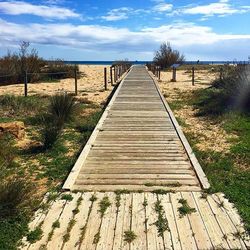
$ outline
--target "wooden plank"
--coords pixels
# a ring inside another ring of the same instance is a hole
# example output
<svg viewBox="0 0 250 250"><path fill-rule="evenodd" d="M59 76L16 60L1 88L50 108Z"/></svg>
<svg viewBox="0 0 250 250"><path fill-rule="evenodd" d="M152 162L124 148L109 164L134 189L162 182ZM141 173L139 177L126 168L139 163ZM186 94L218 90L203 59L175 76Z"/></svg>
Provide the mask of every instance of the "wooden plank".
<svg viewBox="0 0 250 250"><path fill-rule="evenodd" d="M99 174L81 174L80 172L79 176L80 178L87 179L93 178L96 179L100 178L103 179L130 179L128 178L135 179L144 179L148 180L153 179L158 179L162 180L169 179L176 179L187 180L191 180L195 179L194 176L186 174L143 174L145 173L139 174L132 174L134 175L128 174L101 174L103 173Z"/></svg>
<svg viewBox="0 0 250 250"><path fill-rule="evenodd" d="M181 186L175 187L172 186L173 182L171 182L163 184L153 184L155 185L148 187L150 186L145 185L146 182L142 184L137 184L134 182L131 184L102 184L98 184L97 186L97 183L91 184L82 184L82 183L79 185L75 184L73 188L75 189L73 190L84 191L99 191L108 192L120 190L127 190L136 192L141 191L150 192L154 191L158 189L169 191L171 190L182 191L201 191L201 188L196 184L197 185L182 184Z"/></svg>
<svg viewBox="0 0 250 250"><path fill-rule="evenodd" d="M89 210L92 202L90 200L93 194L92 192L82 193L82 199L81 203L79 207L79 213L76 214L75 218L74 218L76 222L72 229L70 234L70 238L68 242L66 242L63 248L64 250L73 249L79 247L79 241L81 237L83 232L82 230L87 222Z"/></svg>
<svg viewBox="0 0 250 250"><path fill-rule="evenodd" d="M170 201L169 194L160 195L158 194L157 196L161 206L162 206L163 212L163 218L167 220L166 222L167 222L169 228L168 229L164 231L163 235L163 239L164 249L173 249L173 246L171 234L168 220L167 215L165 212L163 204L166 203L170 203Z"/></svg>
<svg viewBox="0 0 250 250"><path fill-rule="evenodd" d="M115 194L113 193L105 193L105 197L106 195L108 197L111 204L111 206L107 208L107 210L104 215L100 229L100 239L96 247L96 250L112 250L113 246L114 230L115 230L116 220L116 207Z"/></svg>
<svg viewBox="0 0 250 250"><path fill-rule="evenodd" d="M45 245L47 245L48 237L52 229L52 225L55 221L59 219L62 212L64 208L66 201L64 200L60 200L60 199L55 201L48 212L48 213L41 228L43 232L42 238L37 242L34 242L36 243L30 245L29 249L33 249L36 250Z"/></svg>
<svg viewBox="0 0 250 250"><path fill-rule="evenodd" d="M47 247L49 249L61 249L63 245L63 237L66 233L67 232L68 224L69 224L71 219L73 219L74 215L73 210L76 208L77 204L77 200L81 197L81 193L73 194L72 192L71 196L73 196L73 200L71 201L67 201L67 202L61 214L59 219L60 227L55 229L54 232L53 237L52 235L51 241L48 242Z"/></svg>
<svg viewBox="0 0 250 250"><path fill-rule="evenodd" d="M190 214L188 217L194 236L198 249L212 249L213 247L207 231L201 216L194 200L191 192L182 192L181 194L182 198L186 200L189 206L196 209L196 212Z"/></svg>
<svg viewBox="0 0 250 250"><path fill-rule="evenodd" d="M225 237L231 249L241 249L241 244L239 239L234 236L235 232L236 234L236 229L229 218L227 214L221 205L214 200L212 195L208 195L207 198L208 202L221 229L223 233L223 237Z"/></svg>
<svg viewBox="0 0 250 250"><path fill-rule="evenodd" d="M193 193L194 200L201 216L207 231L212 243L214 248L217 249L215 248L229 249L229 246L227 242L223 236L223 232L222 232L220 227L206 199L201 198L201 194L198 192L193 192L192 195Z"/></svg>
<svg viewBox="0 0 250 250"><path fill-rule="evenodd" d="M188 185L192 186L193 185L197 185L197 180L195 179L183 179L174 178L170 179L165 179L167 180L159 179L160 180L156 179L149 182L153 182L155 186L159 185L160 186L168 185L173 183L178 182L182 184L183 185ZM136 185L144 185L149 181L146 179L141 179L132 178L128 179L112 179L112 185ZM109 185L111 184L111 180L109 179L105 179L101 178L103 179L85 179L87 180L78 179L76 180L75 185Z"/></svg>
<svg viewBox="0 0 250 250"><path fill-rule="evenodd" d="M152 163L147 160L142 160L138 161L134 160L133 161L129 160L124 160L122 161L118 160L114 161L115 160L111 161L103 161L102 165L104 166L113 164L116 165L122 166L123 165L131 165L144 166L146 167L147 165L152 167ZM155 167L160 166L165 166L172 165L176 166L181 165L185 165L189 162L184 160L180 161L176 161L162 160L163 161L158 161L154 163L154 165ZM94 161L86 160L85 164L99 164L99 162L100 161ZM101 165L97 165L99 166Z"/></svg>
<svg viewBox="0 0 250 250"><path fill-rule="evenodd" d="M146 232L145 223L145 213L143 205L144 199L144 194L140 193L133 193L132 202L132 212L131 229L136 235L137 236L135 240L134 239L130 245L130 250L142 249L146 249L147 242L146 241L146 235L145 230Z"/></svg>
<svg viewBox="0 0 250 250"><path fill-rule="evenodd" d="M226 212L230 218L237 230L242 236L241 236L247 249L250 249L250 238L247 234L245 230L244 225L241 218L240 217L237 210L236 209L233 204L228 201L228 199L226 199L224 194L220 193L216 193L218 194L214 194L222 201L223 201L224 207L226 211ZM244 245L243 248L244 250Z"/></svg>
<svg viewBox="0 0 250 250"><path fill-rule="evenodd" d="M163 238L158 235L157 226L156 228L155 222L157 221L158 217L155 211L155 203L157 202L157 198L156 194L149 193L145 193L145 198L147 202L147 206L145 208L146 212L147 232L147 249L151 249L160 250L164 249Z"/></svg>
<svg viewBox="0 0 250 250"><path fill-rule="evenodd" d="M169 194L167 195L163 195L161 198L161 202L166 215L171 236L171 241L172 243L171 248L169 247L167 248L167 242L164 242L165 246L166 249L170 249L178 250L182 249L181 246L179 233L175 218L173 208L170 200L170 196Z"/></svg>
<svg viewBox="0 0 250 250"><path fill-rule="evenodd" d="M44 211L44 209L40 208L35 212L31 221L28 226L30 231L31 231L35 230L38 226L42 225L43 222L47 215L48 211ZM28 249L31 244L28 242L26 237L25 236L23 240L22 238L22 249L24 250ZM43 204L47 203L47 200L49 193L46 193L44 196L43 201L40 203ZM49 205L50 207L53 203L53 200Z"/></svg>
<svg viewBox="0 0 250 250"><path fill-rule="evenodd" d="M125 195L121 195L121 206L118 213L114 237L113 249L122 249L126 250L130 249L130 247L128 243L124 241L124 232L130 230L131 228L131 214L132 198L132 194L123 194Z"/></svg>
<svg viewBox="0 0 250 250"><path fill-rule="evenodd" d="M186 216L180 217L180 215L178 209L181 205L179 202L179 201L182 197L181 198L181 193L177 193L173 194L171 192L170 197L170 201L171 201L175 219L178 229L179 233L180 241L182 248L183 249L198 249L195 241L191 227L188 219Z"/></svg>
<svg viewBox="0 0 250 250"><path fill-rule="evenodd" d="M101 201L105 194L103 193L96 193L97 200L94 202L91 210L87 224L86 230L85 232L85 236L80 247L81 250L87 250L85 249L92 250L96 249L96 244L94 244L94 239L95 235L99 232L99 229L101 225L102 220L99 211L99 202Z"/></svg>
<svg viewBox="0 0 250 250"><path fill-rule="evenodd" d="M104 167L100 168L96 167L90 168L85 167L80 173L89 174L133 174L189 174L189 175L193 173L191 170L185 169L176 169L162 168L158 169L152 168L145 169L137 168L127 168L129 167L123 168L119 167L113 168L108 168L108 169Z"/></svg>

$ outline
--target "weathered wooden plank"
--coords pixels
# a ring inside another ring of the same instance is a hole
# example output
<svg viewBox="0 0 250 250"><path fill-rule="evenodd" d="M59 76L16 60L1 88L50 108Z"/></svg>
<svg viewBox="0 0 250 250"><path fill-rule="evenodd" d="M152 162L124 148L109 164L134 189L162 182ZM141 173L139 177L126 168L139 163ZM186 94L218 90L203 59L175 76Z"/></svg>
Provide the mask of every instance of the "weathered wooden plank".
<svg viewBox="0 0 250 250"><path fill-rule="evenodd" d="M212 243L214 248L217 249L215 248L229 249L229 246L227 242L223 236L223 232L222 232L220 227L206 199L201 198L201 193L197 192L192 192L198 210L201 215L203 221L207 231Z"/></svg>
<svg viewBox="0 0 250 250"><path fill-rule="evenodd" d="M96 247L96 250L112 250L113 246L114 230L115 230L116 222L116 207L115 194L113 193L105 193L105 197L106 195L108 197L111 204L107 209L102 220L102 223L100 229L100 238L98 243Z"/></svg>
<svg viewBox="0 0 250 250"><path fill-rule="evenodd" d="M235 233L237 232L236 229L229 218L228 217L227 213L223 210L223 204L219 203L218 203L214 200L212 196L208 195L207 198L208 202L219 225L223 233L223 236L227 241L231 249L239 249L241 248L241 244L239 239L234 236Z"/></svg>
<svg viewBox="0 0 250 250"><path fill-rule="evenodd" d="M209 237L205 226L201 216L194 200L191 192L182 192L181 195L183 199L185 199L190 207L195 208L196 212L190 214L188 217L194 236L198 249L212 249L213 247L211 241Z"/></svg>
<svg viewBox="0 0 250 250"><path fill-rule="evenodd" d="M74 218L76 222L71 231L69 241L65 243L64 247L62 248L65 250L78 248L80 243L80 237L81 239L83 233L83 229L86 224L88 217L90 207L92 202L90 200L93 194L92 192L88 192L81 195L82 199L80 206L79 204L79 211Z"/></svg>
<svg viewBox="0 0 250 250"><path fill-rule="evenodd" d="M99 191L108 192L120 190L127 190L136 192L140 192L144 191L147 192L151 192L159 189L169 191L173 190L178 191L201 191L201 188L196 184L192 185L188 184L181 184L183 185L176 187L172 184L177 182L175 181L170 181L169 183L159 184L154 184L154 182L152 186L144 185L147 183L145 179L145 183L141 184L135 184L133 181L133 184L108 184L106 183L102 185L103 184L99 184L97 185L96 183L92 184L86 184L82 183L79 185L75 184L73 188L75 189L73 190L84 191Z"/></svg>
<svg viewBox="0 0 250 250"><path fill-rule="evenodd" d="M193 234L188 218L186 216L180 217L180 215L178 209L181 205L178 201L182 198L180 193L172 194L171 192L170 197L170 201L171 201L175 219L178 229L179 233L180 241L182 248L183 249L197 249L197 247Z"/></svg>
<svg viewBox="0 0 250 250"><path fill-rule="evenodd" d="M151 168L146 169L136 168L122 168L118 167L114 168L107 168L103 167L103 168L94 167L92 168L86 168L82 169L80 173L87 174L111 174L155 174L188 174L190 175L194 173L190 170L184 169L169 169L163 168L159 169Z"/></svg>
<svg viewBox="0 0 250 250"><path fill-rule="evenodd" d="M167 196L165 195L164 194L161 198L161 203L165 212L167 219L170 232L171 236L171 240L172 244L171 247L167 248L166 243L168 242L164 242L165 244L166 249L171 249L178 250L182 249L181 246L179 233L175 218L173 208L170 199L170 195L168 194Z"/></svg>
<svg viewBox="0 0 250 250"><path fill-rule="evenodd" d="M73 194L72 192L71 196L73 196L73 200L67 202L62 212L58 221L59 221L60 226L54 230L54 233L50 241L48 242L47 247L49 249L61 249L64 243L64 239L63 238L64 236L67 232L68 225L73 218L74 216L73 210L77 207L77 201L81 195L81 193Z"/></svg>
<svg viewBox="0 0 250 250"><path fill-rule="evenodd" d="M80 247L81 250L87 250L85 249L92 250L96 249L96 244L94 244L94 240L99 231L100 226L101 228L102 219L99 212L100 207L99 206L99 202L101 201L105 194L103 193L97 193L96 195L97 199L93 204L86 227L85 236Z"/></svg>
<svg viewBox="0 0 250 250"><path fill-rule="evenodd" d="M148 193L146 193L145 196L145 200L147 205L145 206L146 214L147 235L147 249L154 249L159 250L164 249L163 238L160 236L159 236L157 228L155 224L158 218L157 214L155 211L155 203L157 202L157 198L156 194Z"/></svg>
<svg viewBox="0 0 250 250"><path fill-rule="evenodd" d="M149 180L153 179L162 180L176 179L187 180L195 180L195 178L193 175L185 174L143 174L145 173L137 174L133 174L133 176L130 175L132 174L103 174L105 173L97 174L86 174L80 173L79 176L80 178L87 179L93 178L94 179L137 179L142 179Z"/></svg>
<svg viewBox="0 0 250 250"><path fill-rule="evenodd" d="M131 208L132 204L132 194L126 194L121 196L122 198L121 209L118 213L116 226L114 240L113 249L122 249L126 250L130 249L129 243L125 241L124 240L124 233L127 231L131 230L131 220L132 216L131 212L132 212Z"/></svg>
<svg viewBox="0 0 250 250"><path fill-rule="evenodd" d="M132 212L131 227L131 231L134 232L137 237L132 242L130 245L130 249L133 250L146 249L147 245L146 238L145 215L145 211L143 206L144 198L144 194L138 193L133 193L132 202Z"/></svg>
<svg viewBox="0 0 250 250"><path fill-rule="evenodd" d="M66 201L64 200L59 200L56 200L51 207L43 223L41 228L43 232L42 238L37 242L31 245L30 245L29 249L33 249L36 250L40 248L45 245L46 247L47 243L49 234L51 232L53 223L59 219L62 212L64 208Z"/></svg>
<svg viewBox="0 0 250 250"><path fill-rule="evenodd" d="M230 218L237 230L240 235L241 239L243 240L245 245L248 248L246 249L250 249L250 237L245 231L244 225L241 218L240 217L237 210L236 209L233 204L228 201L229 200L225 198L224 194L220 193L216 193L218 194L214 194L222 201L226 212ZM244 245L243 248L244 250Z"/></svg>
<svg viewBox="0 0 250 250"><path fill-rule="evenodd" d="M160 206L162 206L162 215L164 220L165 218L168 227L163 233L163 239L164 249L173 249L173 245L169 223L167 216L167 214L165 212L163 204L165 203L169 203L170 201L170 199L169 194L159 195L158 193L157 198L158 196L158 202L160 202Z"/></svg>
<svg viewBox="0 0 250 250"><path fill-rule="evenodd" d="M189 186L195 185L197 186L198 184L196 179L184 179L184 180L176 178L171 178L173 179L165 179L167 180L161 179L155 179L151 181L155 186L159 185L159 186L172 184L178 182L179 182L183 185L191 185ZM129 179L112 179L112 185L144 185L149 181L146 179L131 178ZM103 179L105 178L99 179L93 179L95 178L89 179L80 179L80 178L76 180L75 185L110 185L111 183L110 179Z"/></svg>

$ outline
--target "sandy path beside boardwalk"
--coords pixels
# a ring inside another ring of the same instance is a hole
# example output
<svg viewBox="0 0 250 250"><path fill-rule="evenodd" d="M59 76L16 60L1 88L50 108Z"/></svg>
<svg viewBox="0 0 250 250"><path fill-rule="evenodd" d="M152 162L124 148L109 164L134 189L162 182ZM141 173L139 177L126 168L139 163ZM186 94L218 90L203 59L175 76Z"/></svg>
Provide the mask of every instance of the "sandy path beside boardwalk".
<svg viewBox="0 0 250 250"><path fill-rule="evenodd" d="M106 100L108 96L112 90L111 83L108 84L108 90L104 92L104 67L110 68L106 65L80 65L80 72L84 74L78 81L78 95L87 99L91 101L99 104ZM69 79L64 79L59 82L54 82L48 83L50 82L34 83L28 84L28 95L34 95L38 94L41 95L52 95L63 91L70 92L74 93L75 89L74 80L73 78ZM0 86L0 95L7 94L19 95L23 95L24 91L24 84L15 84L14 85L4 86ZM108 81L110 80L109 71L108 69Z"/></svg>

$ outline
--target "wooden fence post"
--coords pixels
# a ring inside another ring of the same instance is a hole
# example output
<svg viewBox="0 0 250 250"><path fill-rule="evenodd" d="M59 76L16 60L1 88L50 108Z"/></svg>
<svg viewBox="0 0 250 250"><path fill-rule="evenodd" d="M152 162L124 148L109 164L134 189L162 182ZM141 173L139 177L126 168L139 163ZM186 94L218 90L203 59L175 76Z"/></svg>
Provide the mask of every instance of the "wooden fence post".
<svg viewBox="0 0 250 250"><path fill-rule="evenodd" d="M159 66L158 79L159 80L160 80L161 74L161 68Z"/></svg>
<svg viewBox="0 0 250 250"><path fill-rule="evenodd" d="M114 69L114 82L117 82L117 66L115 64Z"/></svg>
<svg viewBox="0 0 250 250"><path fill-rule="evenodd" d="M172 80L170 81L175 82L176 82L176 69L177 68L173 67L173 71Z"/></svg>
<svg viewBox="0 0 250 250"><path fill-rule="evenodd" d="M110 68L110 76L111 86L113 86L113 74L112 65Z"/></svg>
<svg viewBox="0 0 250 250"><path fill-rule="evenodd" d="M222 66L220 69L220 82L222 80L223 72Z"/></svg>
<svg viewBox="0 0 250 250"><path fill-rule="evenodd" d="M25 71L25 75L24 79L25 77L24 82L24 94L26 98L28 95L28 74L26 69Z"/></svg>
<svg viewBox="0 0 250 250"><path fill-rule="evenodd" d="M193 66L192 68L192 84L194 87L195 83L195 70Z"/></svg>
<svg viewBox="0 0 250 250"><path fill-rule="evenodd" d="M106 91L107 89L107 69L105 66L104 71L104 87Z"/></svg>
<svg viewBox="0 0 250 250"><path fill-rule="evenodd" d="M77 79L77 66L75 63L74 71L75 85L75 94L77 97L78 92Z"/></svg>

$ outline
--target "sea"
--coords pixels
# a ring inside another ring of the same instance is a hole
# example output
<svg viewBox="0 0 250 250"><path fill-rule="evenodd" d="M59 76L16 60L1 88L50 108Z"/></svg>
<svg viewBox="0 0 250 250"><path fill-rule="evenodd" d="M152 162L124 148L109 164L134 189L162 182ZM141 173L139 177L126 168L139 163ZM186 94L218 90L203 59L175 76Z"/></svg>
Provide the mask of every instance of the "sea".
<svg viewBox="0 0 250 250"><path fill-rule="evenodd" d="M184 64L191 65L199 64L206 65L211 65L216 64L214 65L235 64L249 64L250 62L250 61L185 61ZM115 61L63 61L67 64L71 64L86 65L110 65ZM152 61L128 61L134 65L144 65L148 63L152 63Z"/></svg>

